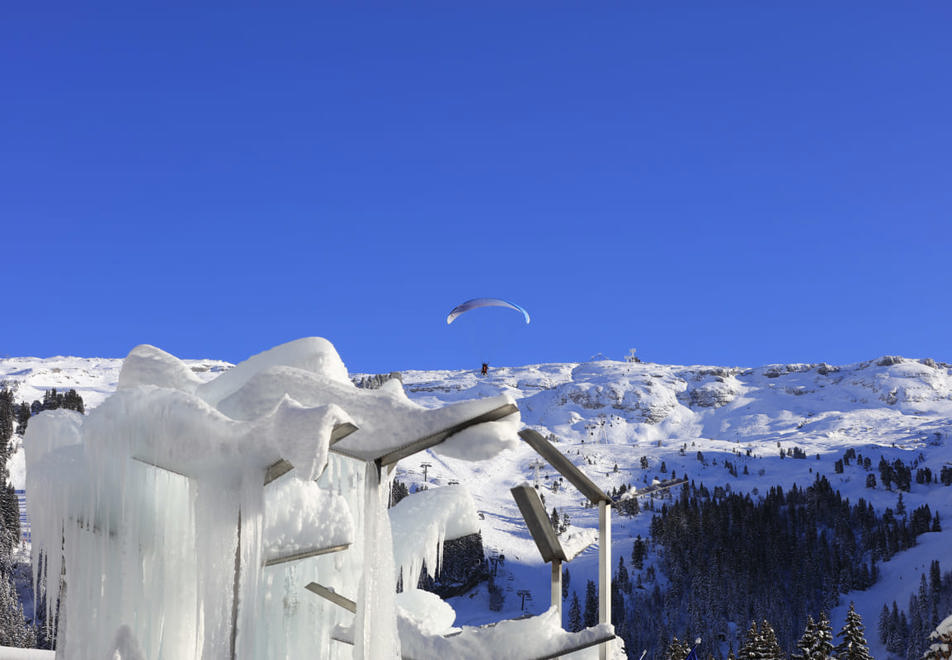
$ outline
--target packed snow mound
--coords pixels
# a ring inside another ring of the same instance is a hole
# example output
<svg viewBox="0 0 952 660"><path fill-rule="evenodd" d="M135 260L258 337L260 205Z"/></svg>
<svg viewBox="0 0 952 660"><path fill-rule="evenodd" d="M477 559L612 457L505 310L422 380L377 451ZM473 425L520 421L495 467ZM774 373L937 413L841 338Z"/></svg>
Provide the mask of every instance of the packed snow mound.
<svg viewBox="0 0 952 660"><path fill-rule="evenodd" d="M118 388L129 388L144 385L150 385L175 389L191 393L203 382L182 360L156 347L149 345L141 345L132 349L124 361L119 374Z"/></svg>
<svg viewBox="0 0 952 660"><path fill-rule="evenodd" d="M350 384L346 367L333 346L328 340L318 337L309 337L286 343L251 357L202 386L199 393L205 400L214 405L243 387L247 381L259 373L271 367L290 367L314 374L333 381Z"/></svg>

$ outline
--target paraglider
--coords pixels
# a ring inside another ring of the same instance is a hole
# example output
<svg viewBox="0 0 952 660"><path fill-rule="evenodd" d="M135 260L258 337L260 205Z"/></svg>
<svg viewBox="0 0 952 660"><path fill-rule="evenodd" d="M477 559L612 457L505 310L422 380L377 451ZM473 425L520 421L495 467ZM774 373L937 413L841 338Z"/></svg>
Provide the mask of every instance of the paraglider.
<svg viewBox="0 0 952 660"><path fill-rule="evenodd" d="M483 318L484 312L476 312L474 318L469 317L473 310L489 308L506 308L520 313L526 325L530 323L529 313L522 307L514 303L498 298L476 298L465 301L453 308L446 317L447 325L453 324L459 317L465 315L466 319L461 325L467 326L467 333L472 335L473 341L483 360L480 373L487 376L490 362L488 353L495 349L495 345L509 342L502 342L502 334L507 335L518 325L517 316L509 316L510 312L502 315L501 319L491 314Z"/></svg>
<svg viewBox="0 0 952 660"><path fill-rule="evenodd" d="M501 307L507 307L522 313L525 319L526 324L530 324L530 317L527 311L519 305L497 298L475 298L462 303L453 308L447 317L446 323L450 324L465 312L482 307L490 307L494 306Z"/></svg>

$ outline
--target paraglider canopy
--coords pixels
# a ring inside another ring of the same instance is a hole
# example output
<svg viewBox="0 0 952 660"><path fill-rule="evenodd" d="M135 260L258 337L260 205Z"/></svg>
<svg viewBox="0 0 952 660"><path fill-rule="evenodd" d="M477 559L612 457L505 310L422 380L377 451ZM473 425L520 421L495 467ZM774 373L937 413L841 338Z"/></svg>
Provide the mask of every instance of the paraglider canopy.
<svg viewBox="0 0 952 660"><path fill-rule="evenodd" d="M515 310L523 314L527 324L530 323L530 317L527 311L523 308L513 303L497 298L475 298L462 303L453 308L447 317L446 323L451 324L457 317L470 310L482 307L488 307L492 306L505 307Z"/></svg>

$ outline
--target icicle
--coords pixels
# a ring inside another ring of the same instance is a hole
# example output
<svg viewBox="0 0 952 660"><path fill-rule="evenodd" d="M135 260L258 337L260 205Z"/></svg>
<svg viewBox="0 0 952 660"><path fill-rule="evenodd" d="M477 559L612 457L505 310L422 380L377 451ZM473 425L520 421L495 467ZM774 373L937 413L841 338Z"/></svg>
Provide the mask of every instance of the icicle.
<svg viewBox="0 0 952 660"><path fill-rule="evenodd" d="M378 467L368 460L365 471L364 508L364 542L363 575L360 583L356 618L354 626L355 657L365 659L400 658L400 644L398 635L394 586L396 582L394 573L390 524L386 511L387 493L385 488L381 488Z"/></svg>

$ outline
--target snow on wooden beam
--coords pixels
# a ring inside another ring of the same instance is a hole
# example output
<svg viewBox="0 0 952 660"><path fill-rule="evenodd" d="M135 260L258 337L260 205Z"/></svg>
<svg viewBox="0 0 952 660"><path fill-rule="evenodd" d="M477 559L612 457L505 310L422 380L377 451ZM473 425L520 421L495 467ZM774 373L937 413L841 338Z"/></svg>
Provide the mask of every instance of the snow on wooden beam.
<svg viewBox="0 0 952 660"><path fill-rule="evenodd" d="M545 460L571 483L588 499L594 504L601 502L611 502L611 498L603 491L565 456L550 443L539 433L532 429L524 429L518 432L521 438L525 441Z"/></svg>
<svg viewBox="0 0 952 660"><path fill-rule="evenodd" d="M533 658L532 660L549 660L600 644L604 644L610 641L616 637L613 633L606 633L601 635L594 637L573 645L569 644L562 648L557 652Z"/></svg>
<svg viewBox="0 0 952 660"><path fill-rule="evenodd" d="M356 613L357 606L356 602L337 593L332 589L315 582L311 582L304 587L315 594L353 613Z"/></svg>
<svg viewBox="0 0 952 660"><path fill-rule="evenodd" d="M285 459L281 458L267 468L263 485L267 485L292 470L294 466L290 462ZM329 443L331 447L337 442L359 429L354 424L346 422L335 425L332 431Z"/></svg>
<svg viewBox="0 0 952 660"><path fill-rule="evenodd" d="M620 497L618 501L613 504L617 506L620 502L642 496L651 494L684 484L688 482L687 478L673 479L658 482L642 489L634 490L629 490Z"/></svg>
<svg viewBox="0 0 952 660"><path fill-rule="evenodd" d="M567 558L542 504L539 496L535 489L527 484L522 484L511 489L512 494L542 557L544 562L567 561Z"/></svg>

